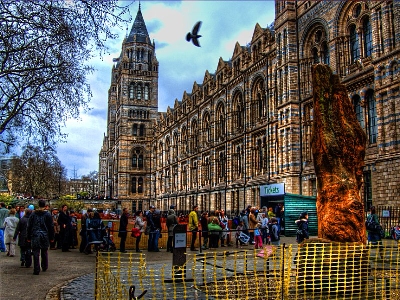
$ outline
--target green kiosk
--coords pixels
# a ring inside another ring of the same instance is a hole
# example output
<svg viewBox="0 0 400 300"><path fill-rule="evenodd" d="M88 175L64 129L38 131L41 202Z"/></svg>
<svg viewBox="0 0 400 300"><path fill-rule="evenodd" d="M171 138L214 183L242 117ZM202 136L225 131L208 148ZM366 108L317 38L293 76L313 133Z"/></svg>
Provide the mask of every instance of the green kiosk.
<svg viewBox="0 0 400 300"><path fill-rule="evenodd" d="M310 236L316 236L318 233L318 224L316 206L316 197L285 193L285 187L284 183L276 183L274 184L269 184L260 186L260 207L266 206L268 208L272 207L275 212L275 207L282 203L284 210L281 217L281 234L288 236L296 236L297 227L295 222L299 217L302 212L307 211L309 216L309 232Z"/></svg>

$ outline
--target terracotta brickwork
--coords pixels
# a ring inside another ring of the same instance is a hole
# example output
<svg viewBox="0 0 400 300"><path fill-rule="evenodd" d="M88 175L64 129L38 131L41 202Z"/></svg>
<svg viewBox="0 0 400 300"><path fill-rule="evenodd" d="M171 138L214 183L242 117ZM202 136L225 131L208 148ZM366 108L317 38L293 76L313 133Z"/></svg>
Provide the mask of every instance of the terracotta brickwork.
<svg viewBox="0 0 400 300"><path fill-rule="evenodd" d="M123 205L146 209L150 203L166 211L170 204L177 204L179 210L188 210L197 202L203 210L225 209L229 213L236 213L250 204L260 205L259 189L261 185L284 182L286 192L313 196L316 191L316 181L310 146L313 120L311 67L316 63L328 64L346 87L359 121L367 136L367 145L364 170L364 180L361 195L365 205L400 205L400 93L400 1L276 1L276 15L273 25L256 23L250 45L235 44L231 58L220 58L214 71L205 70L203 82L194 82L192 90L184 92L182 99L171 103L166 112L158 112L157 106L158 63L155 59L155 50L152 44L135 41L124 42L119 60L112 70L113 79L108 98L109 109L107 130L100 156L100 178L106 196L118 197ZM135 50L141 47L153 56L152 69L145 72L124 69L124 60L130 61L126 50L129 46ZM148 101L129 102L129 83L140 81L149 85L150 97ZM134 149L142 149L144 167L132 167ZM142 138L134 137L132 127L134 123L146 125L146 135ZM146 107L148 119L129 117L129 110ZM143 186L140 193L132 188L132 177L143 178Z"/></svg>

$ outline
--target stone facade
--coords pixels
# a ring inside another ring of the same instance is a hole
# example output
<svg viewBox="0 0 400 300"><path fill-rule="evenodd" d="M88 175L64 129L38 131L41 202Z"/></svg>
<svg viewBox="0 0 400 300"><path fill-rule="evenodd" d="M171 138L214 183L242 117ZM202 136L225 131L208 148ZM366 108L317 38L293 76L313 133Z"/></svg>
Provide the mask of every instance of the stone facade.
<svg viewBox="0 0 400 300"><path fill-rule="evenodd" d="M229 215L237 212L250 204L260 205L260 186L275 183L284 183L286 193L316 195L316 181L310 143L313 118L311 66L316 63L327 63L346 86L359 121L367 136L367 145L364 170L364 183L361 192L365 207L372 205L400 205L400 97L399 92L400 84L400 1L277 1L275 7L275 22L265 28L256 23L251 43L245 46L236 44L231 58L227 61L220 58L214 74L206 70L202 84L194 82L192 91L183 93L183 97L161 114L157 109L157 64L154 54L154 45L145 42L144 47L153 57L152 68L142 72L124 69L123 61L128 60L127 47L140 47L138 41L124 41L119 61L113 68L108 102L109 108L107 133L100 154L100 185L104 186L105 195L116 197L134 210L147 208L150 202L165 211L172 204L177 204L178 210L187 211L197 202L202 210L225 209ZM128 87L130 81L148 82L151 93L148 102L129 102ZM130 118L127 110L139 108L149 111L147 120ZM132 126L135 122L146 125L146 135L140 139L133 134ZM133 167L135 149L143 149L143 168ZM141 176L144 189L132 189L132 179Z"/></svg>

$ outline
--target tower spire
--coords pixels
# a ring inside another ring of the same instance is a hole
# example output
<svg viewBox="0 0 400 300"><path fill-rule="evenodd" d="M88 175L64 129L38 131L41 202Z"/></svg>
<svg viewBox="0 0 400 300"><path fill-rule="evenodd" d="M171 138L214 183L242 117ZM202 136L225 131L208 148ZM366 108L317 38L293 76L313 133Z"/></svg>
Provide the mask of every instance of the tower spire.
<svg viewBox="0 0 400 300"><path fill-rule="evenodd" d="M131 42L135 40L135 41L145 43L150 43L150 40L143 16L141 10L141 4L139 1L139 8L137 14L130 32L127 38L127 42Z"/></svg>

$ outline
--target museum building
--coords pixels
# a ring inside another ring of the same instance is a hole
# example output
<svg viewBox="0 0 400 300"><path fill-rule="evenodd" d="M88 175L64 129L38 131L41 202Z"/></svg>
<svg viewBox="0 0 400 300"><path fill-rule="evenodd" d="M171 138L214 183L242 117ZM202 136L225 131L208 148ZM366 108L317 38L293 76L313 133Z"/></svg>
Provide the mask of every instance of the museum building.
<svg viewBox="0 0 400 300"><path fill-rule="evenodd" d="M264 198L272 202L280 201L285 193L315 197L317 181L315 177L311 147L311 133L313 117L311 66L318 63L328 64L346 87L357 117L367 137L363 187L360 192L366 208L372 205L400 205L400 18L400 1L275 1L275 22L265 27L255 24L254 32L249 45L235 44L231 59L220 58L214 72L205 70L203 83L194 82L191 91L183 91L182 99L172 101L166 112L158 112L158 65L155 43L150 40L140 7L130 32L123 42L120 56L112 67L110 88L108 94L108 114L107 127L99 157L99 187L106 197L118 199L120 205L135 210L147 209L152 203L165 212L172 203L181 211L189 211L194 203L199 204L201 210L224 209L229 215L236 214L249 205L260 205Z"/></svg>

